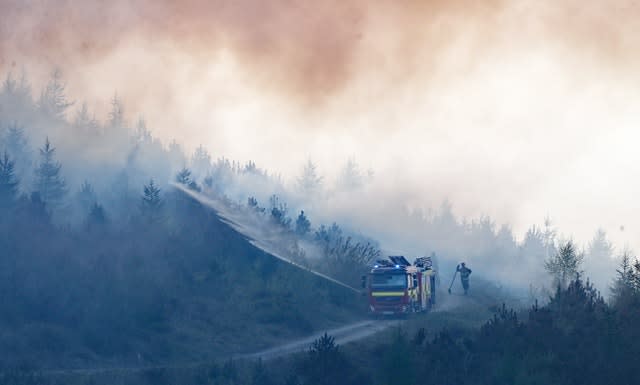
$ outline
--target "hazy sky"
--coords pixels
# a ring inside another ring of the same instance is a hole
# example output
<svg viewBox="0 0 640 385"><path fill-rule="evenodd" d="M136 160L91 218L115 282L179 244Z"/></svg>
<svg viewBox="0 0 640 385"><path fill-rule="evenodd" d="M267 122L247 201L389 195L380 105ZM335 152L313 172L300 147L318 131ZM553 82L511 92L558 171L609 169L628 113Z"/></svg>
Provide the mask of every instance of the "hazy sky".
<svg viewBox="0 0 640 385"><path fill-rule="evenodd" d="M143 114L156 135L167 140L174 138L192 148L202 143L216 156L251 160L290 179L310 157L330 180L350 156L377 173L375 185L385 197L399 197L412 206L436 206L447 197L461 216L491 215L499 222L509 222L520 236L530 223L540 223L548 214L564 233L585 242L600 225L620 247L628 243L640 251L639 179L640 67L640 9L633 1L368 1L225 0L207 1L108 1L38 1L0 0L0 70L18 73L25 67L37 88L53 67L60 67L73 100L86 100L99 118L104 118L114 92L122 98L130 121Z"/></svg>

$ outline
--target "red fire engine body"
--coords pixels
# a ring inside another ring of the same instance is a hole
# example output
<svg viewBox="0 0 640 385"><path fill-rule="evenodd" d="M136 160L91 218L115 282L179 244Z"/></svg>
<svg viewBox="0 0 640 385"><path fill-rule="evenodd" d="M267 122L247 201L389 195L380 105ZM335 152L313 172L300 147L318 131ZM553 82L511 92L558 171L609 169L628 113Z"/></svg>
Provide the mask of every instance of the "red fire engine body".
<svg viewBox="0 0 640 385"><path fill-rule="evenodd" d="M372 314L379 315L395 315L426 311L435 304L435 272L432 268L432 262L430 257L418 257L412 266L403 256L390 256L388 260L378 260L362 283L367 287L369 302L369 307Z"/></svg>

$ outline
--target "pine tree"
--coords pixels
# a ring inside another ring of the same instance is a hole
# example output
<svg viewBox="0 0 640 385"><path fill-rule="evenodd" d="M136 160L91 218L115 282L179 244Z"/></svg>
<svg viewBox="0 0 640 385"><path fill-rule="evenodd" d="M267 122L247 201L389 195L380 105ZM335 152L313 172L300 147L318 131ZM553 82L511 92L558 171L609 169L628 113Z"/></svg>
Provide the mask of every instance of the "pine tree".
<svg viewBox="0 0 640 385"><path fill-rule="evenodd" d="M91 207L91 208L87 217L87 226L88 230L92 230L97 229L103 227L107 223L107 219L104 208L95 201Z"/></svg>
<svg viewBox="0 0 640 385"><path fill-rule="evenodd" d="M152 143L153 139L151 132L148 128L146 122L144 118L140 117L138 120L134 133L134 139L136 143Z"/></svg>
<svg viewBox="0 0 640 385"><path fill-rule="evenodd" d="M7 152L10 153L14 162L16 173L21 176L21 182L26 183L25 178L27 174L31 174L32 170L32 155L29 149L29 146L23 128L14 122L15 123L9 125L4 140Z"/></svg>
<svg viewBox="0 0 640 385"><path fill-rule="evenodd" d="M598 229L592 240L589 244L588 255L593 258L600 259L607 259L611 257L613 252L613 246L606 236L606 232L602 229Z"/></svg>
<svg viewBox="0 0 640 385"><path fill-rule="evenodd" d="M247 200L247 206L252 210L260 214L264 214L266 210L265 208L259 206L256 198L252 196L249 196Z"/></svg>
<svg viewBox="0 0 640 385"><path fill-rule="evenodd" d="M18 190L18 181L15 175L14 166L14 162L9 157L6 151L1 159L0 157L0 208L5 209L3 208L9 207L13 204L16 198Z"/></svg>
<svg viewBox="0 0 640 385"><path fill-rule="evenodd" d="M2 84L2 93L5 94L10 97L15 94L17 86L17 81L13 78L13 74L10 72L6 75L5 79Z"/></svg>
<svg viewBox="0 0 640 385"><path fill-rule="evenodd" d="M14 121L14 124L9 125L8 130L6 134L5 142L10 151L15 152L23 151L27 145L27 141L24 134L24 129L18 125Z"/></svg>
<svg viewBox="0 0 640 385"><path fill-rule="evenodd" d="M296 225L295 230L297 234L303 236L309 233L311 225L310 222L304 213L304 211L301 211L296 221Z"/></svg>
<svg viewBox="0 0 640 385"><path fill-rule="evenodd" d="M66 110L74 103L69 101L66 96L65 89L66 86L61 82L61 72L57 69L52 72L51 78L43 90L38 103L39 110L46 116L64 120Z"/></svg>
<svg viewBox="0 0 640 385"><path fill-rule="evenodd" d="M523 256L525 257L537 259L550 258L554 255L553 249L548 243L544 232L539 229L536 225L534 225L527 230L520 250Z"/></svg>
<svg viewBox="0 0 640 385"><path fill-rule="evenodd" d="M176 182L185 186L190 189L194 191L200 191L200 187L197 184L191 177L191 172L188 168L184 167L177 173L176 178Z"/></svg>
<svg viewBox="0 0 640 385"><path fill-rule="evenodd" d="M632 261L632 255L629 249L625 249L622 254L619 267L616 271L617 275L612 288L612 293L616 302L619 302L626 299L635 292L637 288L635 287L633 266Z"/></svg>
<svg viewBox="0 0 640 385"><path fill-rule="evenodd" d="M31 193L30 198L21 199L22 210L21 219L24 219L29 226L31 226L32 220L42 224L50 224L50 214L47 209L45 202L41 198L39 191L35 191Z"/></svg>
<svg viewBox="0 0 640 385"><path fill-rule="evenodd" d="M185 186L189 184L191 180L191 171L185 167L183 167L178 173L176 176L176 181L177 183L185 185Z"/></svg>
<svg viewBox="0 0 640 385"><path fill-rule="evenodd" d="M342 170L339 177L338 183L341 189L348 191L350 190L354 190L362 186L364 182L364 177L358 165L354 159L350 158L345 165Z"/></svg>
<svg viewBox="0 0 640 385"><path fill-rule="evenodd" d="M97 201L97 197L95 192L92 186L89 182L85 180L82 184L80 189L76 195L76 199L84 211L89 211L92 206Z"/></svg>
<svg viewBox="0 0 640 385"><path fill-rule="evenodd" d="M570 240L565 243L560 245L559 249L555 256L545 261L545 268L547 271L553 278L556 284L563 288L565 288L570 280L575 279L578 274L581 273L580 267L584 258L584 254L577 252L574 242Z"/></svg>
<svg viewBox="0 0 640 385"><path fill-rule="evenodd" d="M191 162L191 166L193 171L198 178L202 178L203 176L208 175L211 170L211 157L207 150L201 145L196 148L196 149L192 157Z"/></svg>
<svg viewBox="0 0 640 385"><path fill-rule="evenodd" d="M5 113L11 117L9 120L16 120L25 121L32 118L34 107L31 92L31 87L27 79L25 72L23 71L20 78L17 82L13 77L11 73L7 75L0 91L0 104L3 108Z"/></svg>
<svg viewBox="0 0 640 385"><path fill-rule="evenodd" d="M297 180L299 190L304 194L311 194L317 191L322 185L323 177L319 176L316 170L317 168L315 164L309 159L304 166L301 176Z"/></svg>
<svg viewBox="0 0 640 385"><path fill-rule="evenodd" d="M162 217L162 213L163 203L160 194L161 190L155 184L154 180L152 178L148 185L144 185L144 193L142 197L141 206L140 205L141 210L144 220L150 223L154 223L160 221Z"/></svg>
<svg viewBox="0 0 640 385"><path fill-rule="evenodd" d="M611 277L615 275L616 269L616 265L612 257L614 250L612 243L607 238L606 232L602 229L598 229L588 246L584 262L584 267L585 273L602 293L608 293Z"/></svg>
<svg viewBox="0 0 640 385"><path fill-rule="evenodd" d="M288 229L291 223L291 219L287 217L287 213L288 209L286 203L280 203L279 199L276 195L272 195L269 200L270 200L270 204L271 208L270 212L271 214L271 219L277 224Z"/></svg>
<svg viewBox="0 0 640 385"><path fill-rule="evenodd" d="M260 171L257 166L255 162L250 160L244 166L241 171L242 173L249 174L260 174Z"/></svg>
<svg viewBox="0 0 640 385"><path fill-rule="evenodd" d="M348 378L353 370L349 362L336 343L334 338L326 333L313 342L305 357L304 356L298 366L298 372L306 381L302 383L315 384L330 384L349 383Z"/></svg>
<svg viewBox="0 0 640 385"><path fill-rule="evenodd" d="M61 166L59 162L55 161L55 149L47 138L43 147L39 150L41 159L39 166L35 170L36 179L35 182L35 190L38 191L43 202L50 205L56 205L60 204L66 193L66 183L60 174Z"/></svg>
<svg viewBox="0 0 640 385"><path fill-rule="evenodd" d="M84 134L94 134L98 132L99 124L95 117L90 115L88 109L86 102L82 103L81 107L76 113L75 119L73 124L74 128L81 130Z"/></svg>
<svg viewBox="0 0 640 385"><path fill-rule="evenodd" d="M112 128L124 128L124 111L122 103L116 94L111 101L111 105L112 107L109 113L109 126Z"/></svg>

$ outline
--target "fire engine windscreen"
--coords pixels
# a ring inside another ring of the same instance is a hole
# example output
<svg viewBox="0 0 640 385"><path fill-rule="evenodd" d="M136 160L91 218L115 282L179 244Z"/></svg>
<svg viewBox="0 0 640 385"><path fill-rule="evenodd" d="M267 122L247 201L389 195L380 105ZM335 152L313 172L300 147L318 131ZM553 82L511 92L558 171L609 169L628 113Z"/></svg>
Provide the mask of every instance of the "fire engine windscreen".
<svg viewBox="0 0 640 385"><path fill-rule="evenodd" d="M371 287L374 289L396 289L401 288L403 289L407 287L407 278L406 274L372 274L371 279Z"/></svg>

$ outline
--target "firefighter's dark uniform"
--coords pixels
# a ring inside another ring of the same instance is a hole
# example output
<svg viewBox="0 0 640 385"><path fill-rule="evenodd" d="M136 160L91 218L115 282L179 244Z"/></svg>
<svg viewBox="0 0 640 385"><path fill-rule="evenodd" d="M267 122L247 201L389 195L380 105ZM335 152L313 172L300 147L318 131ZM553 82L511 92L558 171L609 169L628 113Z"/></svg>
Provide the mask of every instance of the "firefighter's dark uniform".
<svg viewBox="0 0 640 385"><path fill-rule="evenodd" d="M464 294L466 295L468 291L469 287L469 276L472 272L472 270L466 267L464 263L463 263L457 267L457 270L460 274L461 282L464 290Z"/></svg>

